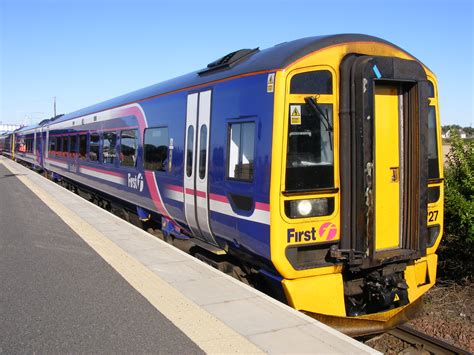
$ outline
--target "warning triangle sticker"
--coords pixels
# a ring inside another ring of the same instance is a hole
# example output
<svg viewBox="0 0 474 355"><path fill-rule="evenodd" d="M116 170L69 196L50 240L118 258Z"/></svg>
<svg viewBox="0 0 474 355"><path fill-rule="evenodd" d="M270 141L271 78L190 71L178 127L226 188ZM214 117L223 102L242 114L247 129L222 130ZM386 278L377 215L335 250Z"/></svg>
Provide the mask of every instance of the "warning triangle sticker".
<svg viewBox="0 0 474 355"><path fill-rule="evenodd" d="M292 111L291 116L300 116L300 114L297 107L295 105L293 112Z"/></svg>

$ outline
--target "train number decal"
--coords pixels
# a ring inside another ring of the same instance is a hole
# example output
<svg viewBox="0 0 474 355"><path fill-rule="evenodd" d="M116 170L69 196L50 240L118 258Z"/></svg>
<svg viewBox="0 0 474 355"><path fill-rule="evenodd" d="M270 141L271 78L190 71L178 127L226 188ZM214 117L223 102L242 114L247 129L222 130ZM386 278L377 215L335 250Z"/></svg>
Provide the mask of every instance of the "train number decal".
<svg viewBox="0 0 474 355"><path fill-rule="evenodd" d="M428 214L428 222L435 222L437 219L438 215L438 211L436 210L434 211L429 211Z"/></svg>

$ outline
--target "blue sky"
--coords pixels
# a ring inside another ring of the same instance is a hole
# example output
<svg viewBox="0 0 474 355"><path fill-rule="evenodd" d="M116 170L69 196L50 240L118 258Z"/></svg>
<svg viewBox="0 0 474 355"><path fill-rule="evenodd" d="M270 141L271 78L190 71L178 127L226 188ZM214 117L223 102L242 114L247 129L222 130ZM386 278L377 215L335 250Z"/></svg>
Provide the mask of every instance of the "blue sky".
<svg viewBox="0 0 474 355"><path fill-rule="evenodd" d="M58 113L66 113L201 68L218 57L236 49L257 47L266 48L281 42L315 35L341 33L365 33L391 41L411 53L434 71L438 78L442 124L459 124L463 126L474 126L474 89L473 0L361 0L357 1L327 0L323 1L289 0L192 1L126 0L0 0L0 121L11 123L28 123L51 117L53 113L53 96L57 97Z"/></svg>

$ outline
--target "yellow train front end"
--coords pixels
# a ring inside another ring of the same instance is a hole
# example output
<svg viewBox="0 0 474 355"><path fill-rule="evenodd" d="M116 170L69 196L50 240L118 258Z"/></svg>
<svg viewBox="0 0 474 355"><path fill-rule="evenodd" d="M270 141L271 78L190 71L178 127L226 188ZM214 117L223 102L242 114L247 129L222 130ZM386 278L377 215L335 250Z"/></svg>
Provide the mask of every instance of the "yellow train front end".
<svg viewBox="0 0 474 355"><path fill-rule="evenodd" d="M390 44L367 41L337 44L307 54L276 73L275 90L271 200L271 252L273 264L283 278L282 284L288 303L295 308L311 315L351 335L375 333L405 320L416 307L420 298L435 283L437 259L436 251L441 239L443 227L443 176L436 78L428 69L404 51Z"/></svg>

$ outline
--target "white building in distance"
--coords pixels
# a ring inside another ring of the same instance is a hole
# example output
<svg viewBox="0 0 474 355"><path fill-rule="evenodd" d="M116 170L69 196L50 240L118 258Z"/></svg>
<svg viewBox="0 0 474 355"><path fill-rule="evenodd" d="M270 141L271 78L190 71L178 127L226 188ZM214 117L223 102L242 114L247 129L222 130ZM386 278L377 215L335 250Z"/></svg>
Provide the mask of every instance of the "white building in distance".
<svg viewBox="0 0 474 355"><path fill-rule="evenodd" d="M0 133L9 132L11 132L21 127L21 125L17 124L3 124L1 121L0 124Z"/></svg>

